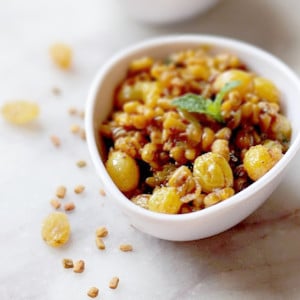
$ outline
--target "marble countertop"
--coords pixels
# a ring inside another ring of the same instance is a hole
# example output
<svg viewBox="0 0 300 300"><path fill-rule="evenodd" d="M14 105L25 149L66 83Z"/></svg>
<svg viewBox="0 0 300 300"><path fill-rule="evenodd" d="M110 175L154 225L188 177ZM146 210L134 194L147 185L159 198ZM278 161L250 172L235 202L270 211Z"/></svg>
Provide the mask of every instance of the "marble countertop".
<svg viewBox="0 0 300 300"><path fill-rule="evenodd" d="M265 204L246 220L232 229L217 236L203 240L178 243L159 240L135 230L117 208L111 205L109 197L101 196L98 191L103 187L91 163L85 142L68 131L72 124L83 126L83 119L68 114L68 109L73 106L83 110L88 89L96 70L116 51L125 46L149 37L172 33L200 33L222 35L240 39L257 45L276 55L288 64L296 73L300 75L300 20L298 15L300 4L298 0L257 0L247 1L231 0L221 1L213 10L184 23L165 26L153 26L138 23L127 16L115 1L87 0L23 1L12 0L0 2L0 105L12 99L29 99L39 103L41 113L36 123L23 127L12 126L0 119L0 300L34 300L89 299L86 294L89 287L96 286L101 290L97 299L148 300L199 299L300 299L300 205L298 175L300 164L300 153L296 158L279 187ZM69 214L73 236L67 246L59 249L50 248L41 239L41 221L53 210L48 201L54 196L57 185L65 185L68 189L65 201L75 201L76 209ZM74 53L74 65L70 71L63 72L51 64L48 53L49 45L57 41L62 41L72 46ZM62 268L61 260L66 257L86 261L85 273L77 274ZM100 251L95 247L94 236L95 228L105 224L109 230L105 251ZM107 286L112 276L119 276L120 282L118 289L112 290ZM122 253L118 248L121 243L132 243L134 252ZM74 194L73 189L76 184L84 184L87 188L81 196ZM61 137L61 147L55 148L50 142L51 134ZM76 160L87 160L87 167L80 169L76 165ZM53 93L53 87L61 89L60 96Z"/></svg>

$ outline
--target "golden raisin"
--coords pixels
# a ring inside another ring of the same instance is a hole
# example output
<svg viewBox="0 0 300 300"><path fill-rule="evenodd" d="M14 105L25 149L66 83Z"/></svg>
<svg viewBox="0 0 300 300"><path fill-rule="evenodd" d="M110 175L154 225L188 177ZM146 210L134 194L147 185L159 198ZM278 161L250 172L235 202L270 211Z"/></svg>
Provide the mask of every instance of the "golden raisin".
<svg viewBox="0 0 300 300"><path fill-rule="evenodd" d="M1 111L3 116L5 120L12 124L21 125L26 124L34 120L38 116L39 112L39 107L36 103L28 101L22 100L18 100L14 101L10 101L3 105Z"/></svg>
<svg viewBox="0 0 300 300"><path fill-rule="evenodd" d="M179 212L182 203L178 194L175 187L162 187L157 189L156 189L151 196L148 203L149 209L150 210L156 212L171 214L175 214Z"/></svg>
<svg viewBox="0 0 300 300"><path fill-rule="evenodd" d="M227 187L231 187L233 184L233 175L232 170L229 164L225 158L221 154L210 152L202 155L197 158L194 163L193 176L197 177L202 187L203 191L208 193L213 191L213 190Z"/></svg>
<svg viewBox="0 0 300 300"><path fill-rule="evenodd" d="M261 77L256 77L254 80L254 90L256 95L260 98L268 101L277 103L279 102L280 94L277 88L273 83L273 82L265 78Z"/></svg>
<svg viewBox="0 0 300 300"><path fill-rule="evenodd" d="M213 87L216 91L220 91L223 86L228 83L234 81L239 81L240 83L241 84L233 89L237 91L242 95L246 95L245 94L253 89L253 76L248 72L236 69L232 69L224 72L219 75L216 79L213 85Z"/></svg>
<svg viewBox="0 0 300 300"><path fill-rule="evenodd" d="M132 157L125 153L120 151L111 152L106 163L106 167L108 172L112 179L121 191L126 192L133 190L137 187L139 180L139 170L138 166L136 162Z"/></svg>
<svg viewBox="0 0 300 300"><path fill-rule="evenodd" d="M42 237L47 244L53 247L59 247L63 245L68 242L70 236L71 230L69 221L67 215L61 212L55 212L48 215L48 216L44 221L42 227Z"/></svg>
<svg viewBox="0 0 300 300"><path fill-rule="evenodd" d="M61 43L55 43L57 44L53 44L50 48L50 55L53 61L59 68L64 69L68 69L71 67L72 61L72 50L68 45Z"/></svg>
<svg viewBox="0 0 300 300"><path fill-rule="evenodd" d="M277 147L268 148L262 145L257 145L251 147L245 154L243 162L244 164L244 168L248 174L251 179L255 181L262 177L265 174L279 161L282 156L281 148Z"/></svg>

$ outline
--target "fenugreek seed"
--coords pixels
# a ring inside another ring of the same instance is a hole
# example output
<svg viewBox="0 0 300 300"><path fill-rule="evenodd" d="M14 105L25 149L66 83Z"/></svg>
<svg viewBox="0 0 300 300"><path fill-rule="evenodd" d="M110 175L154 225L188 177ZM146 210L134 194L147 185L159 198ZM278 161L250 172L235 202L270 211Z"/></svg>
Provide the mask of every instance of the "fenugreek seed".
<svg viewBox="0 0 300 300"><path fill-rule="evenodd" d="M71 211L75 209L75 204L73 202L69 202L64 205L64 210L67 211Z"/></svg>
<svg viewBox="0 0 300 300"><path fill-rule="evenodd" d="M59 198L64 198L66 194L66 187L64 186L59 186L56 191L56 196Z"/></svg>
<svg viewBox="0 0 300 300"><path fill-rule="evenodd" d="M79 117L83 119L84 119L85 115L85 112L84 111L80 111L79 113Z"/></svg>
<svg viewBox="0 0 300 300"><path fill-rule="evenodd" d="M86 140L86 135L84 129L81 129L79 133L80 138L84 141Z"/></svg>
<svg viewBox="0 0 300 300"><path fill-rule="evenodd" d="M118 286L119 282L119 278L118 277L114 277L110 280L109 287L109 288L114 289L116 289Z"/></svg>
<svg viewBox="0 0 300 300"><path fill-rule="evenodd" d="M77 273L81 273L83 272L85 268L85 264L83 260L78 260L80 261L75 262L73 269L74 272Z"/></svg>
<svg viewBox="0 0 300 300"><path fill-rule="evenodd" d="M106 196L106 194L104 190L102 189L100 189L99 192L101 196Z"/></svg>
<svg viewBox="0 0 300 300"><path fill-rule="evenodd" d="M78 110L74 107L70 107L68 111L70 115L76 115L78 112Z"/></svg>
<svg viewBox="0 0 300 300"><path fill-rule="evenodd" d="M86 162L84 160L81 160L77 161L76 165L80 168L82 168L86 166Z"/></svg>
<svg viewBox="0 0 300 300"><path fill-rule="evenodd" d="M60 200L59 202L57 199L52 199L51 198L50 203L52 206L53 207L56 209L59 209L61 206Z"/></svg>
<svg viewBox="0 0 300 300"><path fill-rule="evenodd" d="M92 298L94 298L98 296L99 290L99 289L95 287L91 287L88 291L87 295Z"/></svg>
<svg viewBox="0 0 300 300"><path fill-rule="evenodd" d="M50 139L52 143L55 147L59 147L61 144L60 138L59 137L55 135L51 135L50 138Z"/></svg>
<svg viewBox="0 0 300 300"><path fill-rule="evenodd" d="M81 185L77 185L76 187L75 185L74 191L76 194L80 194L81 193L85 190L85 186Z"/></svg>
<svg viewBox="0 0 300 300"><path fill-rule="evenodd" d="M98 249L103 250L105 249L105 245L102 239L103 238L97 237L96 238L96 244Z"/></svg>
<svg viewBox="0 0 300 300"><path fill-rule="evenodd" d="M61 93L61 89L57 87L53 87L52 89L52 93L57 96L59 96Z"/></svg>
<svg viewBox="0 0 300 300"><path fill-rule="evenodd" d="M120 250L124 252L128 252L133 250L133 248L131 244L121 244L119 248Z"/></svg>
<svg viewBox="0 0 300 300"><path fill-rule="evenodd" d="M72 268L73 268L74 265L72 259L70 259L64 258L62 261L63 267L67 269Z"/></svg>
<svg viewBox="0 0 300 300"><path fill-rule="evenodd" d="M86 134L84 129L80 129L79 135L82 140L86 140Z"/></svg>
<svg viewBox="0 0 300 300"><path fill-rule="evenodd" d="M102 226L96 229L96 236L99 237L106 237L108 235L108 231L106 227Z"/></svg>
<svg viewBox="0 0 300 300"><path fill-rule="evenodd" d="M76 124L74 124L70 126L70 131L75 134L76 134L80 132L80 126Z"/></svg>

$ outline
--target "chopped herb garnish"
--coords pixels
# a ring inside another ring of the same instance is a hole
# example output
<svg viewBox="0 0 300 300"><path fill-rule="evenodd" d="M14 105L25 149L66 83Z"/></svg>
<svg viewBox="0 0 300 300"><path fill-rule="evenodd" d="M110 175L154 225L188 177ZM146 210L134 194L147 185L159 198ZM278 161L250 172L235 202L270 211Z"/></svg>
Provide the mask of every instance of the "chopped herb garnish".
<svg viewBox="0 0 300 300"><path fill-rule="evenodd" d="M240 81L233 81L224 85L224 86L216 96L214 100L205 98L203 96L191 93L188 93L180 97L173 100L172 104L178 108L178 109L194 113L202 113L207 115L211 117L220 123L224 122L223 118L221 114L221 107L222 101L225 95L231 90L236 87L240 85Z"/></svg>
<svg viewBox="0 0 300 300"><path fill-rule="evenodd" d="M171 57L167 57L163 62L165 65L169 65L173 63L174 62L172 58Z"/></svg>

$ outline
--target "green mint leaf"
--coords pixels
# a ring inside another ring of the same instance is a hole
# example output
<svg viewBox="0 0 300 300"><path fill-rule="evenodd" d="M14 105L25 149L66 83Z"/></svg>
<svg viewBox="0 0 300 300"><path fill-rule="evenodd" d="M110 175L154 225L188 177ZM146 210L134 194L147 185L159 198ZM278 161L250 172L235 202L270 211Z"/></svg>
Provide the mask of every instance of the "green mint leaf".
<svg viewBox="0 0 300 300"><path fill-rule="evenodd" d="M242 83L238 80L230 82L229 82L224 85L220 91L216 96L215 102L220 103L221 103L226 94L233 89L241 84Z"/></svg>
<svg viewBox="0 0 300 300"><path fill-rule="evenodd" d="M189 112L206 113L207 101L212 101L209 99L207 99L200 95L192 94L193 93L188 93L172 101L172 104L176 106L177 108L185 110Z"/></svg>
<svg viewBox="0 0 300 300"><path fill-rule="evenodd" d="M240 81L233 81L224 85L224 86L216 96L215 100L207 99L203 96L190 93L184 95L180 97L173 100L171 103L179 109L182 110L195 113L202 113L207 115L219 122L224 122L223 118L221 114L221 106L223 99L228 92L234 88L240 85Z"/></svg>

